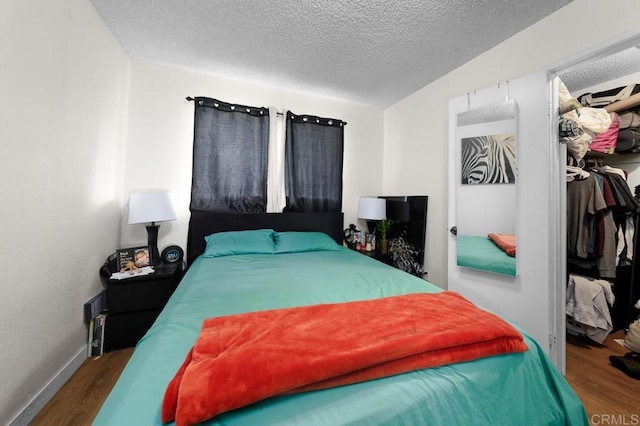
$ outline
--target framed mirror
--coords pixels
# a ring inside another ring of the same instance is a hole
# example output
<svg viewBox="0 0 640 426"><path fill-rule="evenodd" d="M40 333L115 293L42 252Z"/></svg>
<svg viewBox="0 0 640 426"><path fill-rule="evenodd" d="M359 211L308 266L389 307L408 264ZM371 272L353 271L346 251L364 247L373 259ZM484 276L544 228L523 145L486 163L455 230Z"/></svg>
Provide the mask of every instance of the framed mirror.
<svg viewBox="0 0 640 426"><path fill-rule="evenodd" d="M456 231L457 265L463 267L511 276L517 276L516 248L517 206L517 105L513 99L457 113L456 132L457 153L456 216Z"/></svg>

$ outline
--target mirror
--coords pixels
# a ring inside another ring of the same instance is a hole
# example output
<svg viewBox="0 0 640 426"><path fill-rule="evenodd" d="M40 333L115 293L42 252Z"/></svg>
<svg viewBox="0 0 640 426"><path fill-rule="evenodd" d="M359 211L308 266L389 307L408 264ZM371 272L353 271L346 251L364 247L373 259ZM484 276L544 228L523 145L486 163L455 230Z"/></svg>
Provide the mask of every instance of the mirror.
<svg viewBox="0 0 640 426"><path fill-rule="evenodd" d="M465 111L457 114L456 132L456 165L457 169L456 200L456 228L457 265L463 267L511 276L517 276L516 259L516 207L517 149L516 126L517 110L515 100L505 101Z"/></svg>

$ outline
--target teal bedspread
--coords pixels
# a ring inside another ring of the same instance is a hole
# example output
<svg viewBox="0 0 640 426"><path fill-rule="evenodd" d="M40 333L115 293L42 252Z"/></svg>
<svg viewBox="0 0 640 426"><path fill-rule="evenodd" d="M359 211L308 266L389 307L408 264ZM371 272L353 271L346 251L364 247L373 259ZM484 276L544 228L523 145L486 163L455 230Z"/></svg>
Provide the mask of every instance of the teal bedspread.
<svg viewBox="0 0 640 426"><path fill-rule="evenodd" d="M160 425L160 408L165 389L197 337L203 320L209 317L274 308L368 299L407 293L441 291L438 287L351 250L340 248L340 250L302 253L240 255L196 260L154 325L139 343L122 375L94 421L94 425ZM588 424L582 405L568 384L533 340L525 335L525 341L531 350L524 353L503 355L431 369L426 369L362 383L318 391L272 398L219 416L207 423L214 425L361 425L484 425L577 425Z"/></svg>
<svg viewBox="0 0 640 426"><path fill-rule="evenodd" d="M457 235L457 265L490 272L507 275L516 276L516 258L508 255L502 250L486 236Z"/></svg>

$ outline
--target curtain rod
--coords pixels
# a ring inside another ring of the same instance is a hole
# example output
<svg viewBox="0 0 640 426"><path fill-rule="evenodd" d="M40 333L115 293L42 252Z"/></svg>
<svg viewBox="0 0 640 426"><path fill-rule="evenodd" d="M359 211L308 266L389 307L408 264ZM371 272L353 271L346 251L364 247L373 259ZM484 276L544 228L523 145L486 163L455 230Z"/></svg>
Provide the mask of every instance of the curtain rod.
<svg viewBox="0 0 640 426"><path fill-rule="evenodd" d="M189 96L187 96L186 99L188 101L193 101L196 99ZM279 116L281 116L284 114L280 112L277 112L278 117Z"/></svg>
<svg viewBox="0 0 640 426"><path fill-rule="evenodd" d="M185 99L188 101L194 101L195 99L195 98L188 96ZM348 123L341 120L335 120L342 122L341 126L343 126L348 125L346 124ZM277 112L278 117L279 116L283 116L284 114L281 112ZM305 120L306 122L306 119ZM330 122L331 124L331 121Z"/></svg>

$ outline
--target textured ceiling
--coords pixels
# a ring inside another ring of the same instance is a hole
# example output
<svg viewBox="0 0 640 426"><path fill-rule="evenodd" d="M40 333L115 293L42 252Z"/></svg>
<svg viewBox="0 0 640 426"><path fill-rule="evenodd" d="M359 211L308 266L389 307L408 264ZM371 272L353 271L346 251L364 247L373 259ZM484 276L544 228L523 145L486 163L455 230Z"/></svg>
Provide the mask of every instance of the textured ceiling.
<svg viewBox="0 0 640 426"><path fill-rule="evenodd" d="M640 72L640 46L635 46L598 60L586 62L586 63L573 68L569 71L560 75L562 80L570 91L574 92L591 87L604 82L612 80L634 73Z"/></svg>
<svg viewBox="0 0 640 426"><path fill-rule="evenodd" d="M477 56L567 4L572 0L370 0L364 1L346 0L90 0L132 59L172 65L196 71L385 107L390 105Z"/></svg>

